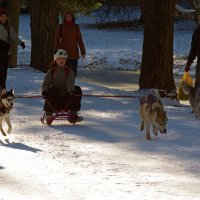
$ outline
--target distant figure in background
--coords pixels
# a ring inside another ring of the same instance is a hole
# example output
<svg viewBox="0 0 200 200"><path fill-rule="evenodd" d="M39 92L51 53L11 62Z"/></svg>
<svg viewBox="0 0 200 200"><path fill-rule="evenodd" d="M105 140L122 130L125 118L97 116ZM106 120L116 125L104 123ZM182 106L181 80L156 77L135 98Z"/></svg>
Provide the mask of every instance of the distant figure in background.
<svg viewBox="0 0 200 200"><path fill-rule="evenodd" d="M67 12L66 12L63 19L63 23L58 25L55 38L54 47L55 53L57 49L62 49L66 50L67 54L68 54L70 63L73 71L76 77L77 74L78 62L79 57L80 59L80 54L81 52L81 58L84 59L86 54L85 46L84 45L81 32L78 24L75 23L75 17L73 13L69 11ZM80 48L80 53L79 54L79 50Z"/></svg>
<svg viewBox="0 0 200 200"><path fill-rule="evenodd" d="M192 38L191 48L188 58L187 63L185 69L186 72L190 71L190 67L193 62L197 56L196 74L196 78L195 87L198 88L196 87L200 88L200 28L197 28L194 32Z"/></svg>
<svg viewBox="0 0 200 200"><path fill-rule="evenodd" d="M0 90L5 89L6 89L6 84L8 65L9 59L9 55L11 55L11 51L10 47L11 43L20 45L24 50L25 46L25 43L20 40L14 30L12 26L9 24L7 10L5 9L0 9Z"/></svg>

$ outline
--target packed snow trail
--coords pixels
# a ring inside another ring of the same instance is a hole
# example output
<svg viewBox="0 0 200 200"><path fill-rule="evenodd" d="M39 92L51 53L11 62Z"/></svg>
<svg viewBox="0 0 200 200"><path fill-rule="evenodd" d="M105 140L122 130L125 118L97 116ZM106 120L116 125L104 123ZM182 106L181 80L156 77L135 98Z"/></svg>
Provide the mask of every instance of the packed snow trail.
<svg viewBox="0 0 200 200"><path fill-rule="evenodd" d="M64 200L119 200L123 199L128 200L138 199L142 200L157 199L196 200L200 199L200 153L199 136L200 132L199 121L195 119L189 107L185 106L181 108L166 106L169 119L167 136L161 135L157 138L153 137L152 141L145 141L145 133L139 132L138 100L101 98L83 98L81 116L83 114L85 121L75 126L70 125L64 122L57 122L51 127L41 124L40 119L42 113L43 99L17 99L11 115L11 119L13 126L13 133L15 144L4 145L0 143L0 199L7 200ZM40 85L44 74L30 69L21 68L9 70L8 89L14 85L16 94L36 95L40 93ZM79 82L85 94L123 94L132 95L136 93L122 91L85 83Z"/></svg>

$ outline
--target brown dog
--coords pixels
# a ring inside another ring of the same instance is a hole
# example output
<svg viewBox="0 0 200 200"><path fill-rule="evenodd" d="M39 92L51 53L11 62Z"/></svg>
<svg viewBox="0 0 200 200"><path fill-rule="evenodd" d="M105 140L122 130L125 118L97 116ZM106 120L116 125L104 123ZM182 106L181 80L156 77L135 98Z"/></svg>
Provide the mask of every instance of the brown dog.
<svg viewBox="0 0 200 200"><path fill-rule="evenodd" d="M140 131L143 131L145 127L146 129L146 139L149 140L151 139L150 132L150 128L152 124L154 135L158 136L158 129L162 134L166 134L167 133L167 129L166 127L168 119L166 113L166 111L164 111L164 107L160 99L160 98L157 97L153 95L149 95L146 97L144 97L140 99L141 107L140 105L140 110L141 122Z"/></svg>

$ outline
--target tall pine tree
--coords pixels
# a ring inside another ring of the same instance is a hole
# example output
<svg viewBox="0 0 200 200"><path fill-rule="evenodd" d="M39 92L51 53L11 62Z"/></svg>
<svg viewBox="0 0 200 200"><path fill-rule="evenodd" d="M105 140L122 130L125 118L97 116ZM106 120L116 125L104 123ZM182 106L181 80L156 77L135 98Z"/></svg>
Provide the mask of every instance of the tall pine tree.
<svg viewBox="0 0 200 200"><path fill-rule="evenodd" d="M139 83L140 89L158 88L159 89L164 90L168 93L176 90L176 88L173 76L173 40L174 24L175 4L175 0L153 0L149 1L145 1L143 6L144 16L144 34L143 51L141 71Z"/></svg>

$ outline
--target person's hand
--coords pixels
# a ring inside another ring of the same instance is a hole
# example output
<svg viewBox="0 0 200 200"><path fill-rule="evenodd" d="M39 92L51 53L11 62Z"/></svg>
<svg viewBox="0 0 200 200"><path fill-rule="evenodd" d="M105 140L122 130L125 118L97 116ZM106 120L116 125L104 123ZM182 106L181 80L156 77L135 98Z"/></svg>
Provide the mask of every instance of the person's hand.
<svg viewBox="0 0 200 200"><path fill-rule="evenodd" d="M42 91L42 95L43 99L47 99L48 95L48 92L46 91Z"/></svg>
<svg viewBox="0 0 200 200"><path fill-rule="evenodd" d="M185 72L189 72L190 70L190 66L191 65L187 64L186 63Z"/></svg>
<svg viewBox="0 0 200 200"><path fill-rule="evenodd" d="M85 56L87 55L83 54L81 56L82 59L85 59Z"/></svg>
<svg viewBox="0 0 200 200"><path fill-rule="evenodd" d="M69 94L69 97L73 97L75 94L74 90L73 92L72 90Z"/></svg>
<svg viewBox="0 0 200 200"><path fill-rule="evenodd" d="M24 48L25 50L26 46L24 42L21 42L20 46L21 46L23 50Z"/></svg>

